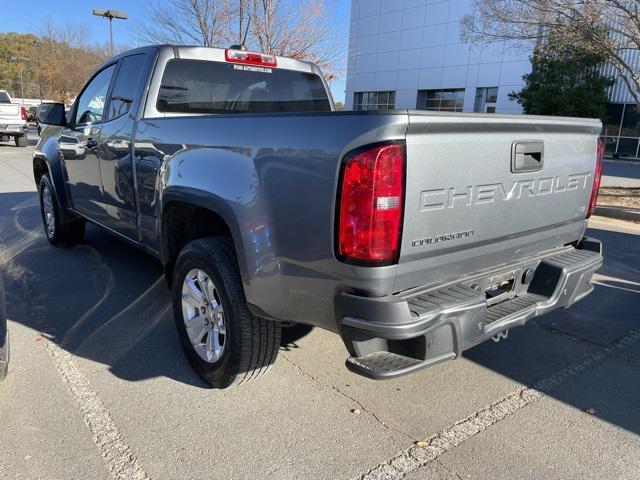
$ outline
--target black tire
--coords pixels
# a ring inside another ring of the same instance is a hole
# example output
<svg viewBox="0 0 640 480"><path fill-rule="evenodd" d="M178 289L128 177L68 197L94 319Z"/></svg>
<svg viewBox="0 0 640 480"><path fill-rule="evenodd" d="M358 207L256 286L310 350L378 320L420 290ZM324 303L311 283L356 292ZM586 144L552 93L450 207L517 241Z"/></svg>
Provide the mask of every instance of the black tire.
<svg viewBox="0 0 640 480"><path fill-rule="evenodd" d="M40 180L39 195L41 216L46 237L51 244L55 246L66 245L74 245L82 242L85 232L85 220L71 216L63 212L60 206L48 174L44 174ZM43 197L44 197L45 188L49 189L54 215L54 222L52 230L48 230Z"/></svg>
<svg viewBox="0 0 640 480"><path fill-rule="evenodd" d="M281 325L277 322L258 318L251 314L247 306L233 245L229 237L212 237L193 241L186 245L176 261L172 286L172 298L175 322L182 347L189 362L201 378L214 388L225 388L242 384L255 379L266 373L276 360L281 338ZM200 269L213 280L223 306L226 331L224 338L224 348L219 359L213 363L209 363L198 355L189 338L183 316L182 303L182 288L186 277L192 269Z"/></svg>
<svg viewBox="0 0 640 480"><path fill-rule="evenodd" d="M0 381L4 380L7 377L9 368L10 343L10 339L9 332L7 332L4 341L4 345L0 349Z"/></svg>
<svg viewBox="0 0 640 480"><path fill-rule="evenodd" d="M16 136L15 135L14 140L16 147L26 147L27 145L27 135L25 134L26 135Z"/></svg>

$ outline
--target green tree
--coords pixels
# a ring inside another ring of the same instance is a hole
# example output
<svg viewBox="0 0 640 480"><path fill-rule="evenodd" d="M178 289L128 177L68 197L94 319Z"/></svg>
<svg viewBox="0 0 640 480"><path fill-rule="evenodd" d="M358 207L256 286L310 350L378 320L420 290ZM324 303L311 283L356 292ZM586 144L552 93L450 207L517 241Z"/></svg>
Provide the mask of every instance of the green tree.
<svg viewBox="0 0 640 480"><path fill-rule="evenodd" d="M561 38L551 38L544 45L536 47L531 58L532 72L523 76L525 84L522 90L510 93L509 98L518 102L527 114L585 117L604 119L608 100L607 89L614 83L613 79L602 74L602 66L609 60L602 55L584 51L571 44L564 43Z"/></svg>
<svg viewBox="0 0 640 480"><path fill-rule="evenodd" d="M0 89L8 90L12 97L21 97L23 92L26 98L41 98L68 102L73 99L95 69L107 56L106 51L86 44L83 31L71 25L59 27L50 23L44 23L39 34L22 34L11 32L0 32Z"/></svg>
<svg viewBox="0 0 640 480"><path fill-rule="evenodd" d="M514 46L535 42L542 45L556 37L560 38L563 44L581 51L605 57L638 105L640 105L640 74L638 67L636 51L640 49L640 2L635 0L473 0L473 13L464 16L461 22L462 38L467 41L480 42L505 41Z"/></svg>

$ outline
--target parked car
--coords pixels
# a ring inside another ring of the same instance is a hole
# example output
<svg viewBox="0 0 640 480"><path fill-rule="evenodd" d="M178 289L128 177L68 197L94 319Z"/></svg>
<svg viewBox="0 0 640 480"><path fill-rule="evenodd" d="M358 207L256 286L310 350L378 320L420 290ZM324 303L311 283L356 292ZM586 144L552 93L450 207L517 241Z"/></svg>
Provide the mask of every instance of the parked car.
<svg viewBox="0 0 640 480"><path fill-rule="evenodd" d="M66 120L63 104L52 104L40 122L48 125L34 153L34 177L39 189L43 224L52 245L81 243L87 220L160 259L171 287L174 316L182 347L195 370L214 387L225 387L261 376L276 359L282 325L306 323L340 334L349 354L346 364L352 371L373 378L391 378L459 357L464 350L491 338L497 339L534 317L572 304L592 292L591 275L602 265L601 242L583 236L597 197L602 165L601 122L587 119L405 111L332 112L333 102L319 67L297 60L241 50L170 46L151 46L122 53L103 64L83 88ZM74 136L85 149L82 159L60 156L61 141Z"/></svg>
<svg viewBox="0 0 640 480"><path fill-rule="evenodd" d="M30 122L35 122L37 118L37 107L35 106L31 106L27 111L27 121Z"/></svg>
<svg viewBox="0 0 640 480"><path fill-rule="evenodd" d="M11 99L7 91L0 89L0 141L8 141L13 137L16 147L27 147L27 111L25 107L12 103Z"/></svg>
<svg viewBox="0 0 640 480"><path fill-rule="evenodd" d="M3 280L0 274L0 380L3 380L7 376L9 361L9 337L7 325L7 319L5 298Z"/></svg>
<svg viewBox="0 0 640 480"><path fill-rule="evenodd" d="M62 155L67 159L74 159L81 158L85 153L86 146L86 142L81 141L77 136L62 135L58 138L58 142Z"/></svg>

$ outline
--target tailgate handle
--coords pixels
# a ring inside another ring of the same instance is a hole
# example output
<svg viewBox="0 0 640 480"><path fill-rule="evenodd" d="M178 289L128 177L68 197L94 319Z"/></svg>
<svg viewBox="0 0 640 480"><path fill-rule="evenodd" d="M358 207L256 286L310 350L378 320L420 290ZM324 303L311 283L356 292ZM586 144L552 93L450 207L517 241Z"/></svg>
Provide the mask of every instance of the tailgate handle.
<svg viewBox="0 0 640 480"><path fill-rule="evenodd" d="M511 170L513 173L524 172L534 172L542 169L544 160L544 143L541 141L521 141L513 143L512 147L511 162Z"/></svg>

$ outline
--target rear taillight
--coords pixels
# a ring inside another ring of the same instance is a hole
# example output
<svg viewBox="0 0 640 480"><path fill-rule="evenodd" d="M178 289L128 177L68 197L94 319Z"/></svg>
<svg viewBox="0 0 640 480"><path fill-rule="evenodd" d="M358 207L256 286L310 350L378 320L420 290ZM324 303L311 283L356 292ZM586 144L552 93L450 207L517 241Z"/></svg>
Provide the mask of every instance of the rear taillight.
<svg viewBox="0 0 640 480"><path fill-rule="evenodd" d="M21 116L22 120L26 120L27 118L27 109L23 106L21 106Z"/></svg>
<svg viewBox="0 0 640 480"><path fill-rule="evenodd" d="M600 185L603 166L604 149L604 143L602 139L598 139L597 143L597 147L596 164L594 172L594 181L591 194L589 206L586 218L589 218L594 212L596 207Z"/></svg>
<svg viewBox="0 0 640 480"><path fill-rule="evenodd" d="M343 164L337 210L337 256L344 262L366 265L386 265L398 263L403 215L404 193L405 149L403 144L389 143L359 149L347 155Z"/></svg>
<svg viewBox="0 0 640 480"><path fill-rule="evenodd" d="M248 52L243 50L225 49L225 58L227 62L255 65L266 67L276 67L277 65L276 57L274 55L254 52Z"/></svg>

